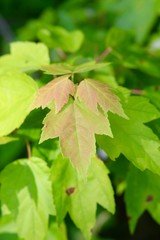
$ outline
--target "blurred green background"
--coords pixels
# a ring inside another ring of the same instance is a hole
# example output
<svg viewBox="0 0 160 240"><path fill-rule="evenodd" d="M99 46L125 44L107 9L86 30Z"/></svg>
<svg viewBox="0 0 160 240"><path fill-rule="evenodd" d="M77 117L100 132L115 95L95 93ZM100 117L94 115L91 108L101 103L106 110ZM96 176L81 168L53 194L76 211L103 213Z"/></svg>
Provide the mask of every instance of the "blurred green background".
<svg viewBox="0 0 160 240"><path fill-rule="evenodd" d="M80 61L81 57L88 59L104 59L112 62L111 72L113 72L114 79L110 79L114 85L115 78L119 85L129 88L134 92L143 90L151 100L153 104L160 108L160 93L154 90L157 86L159 91L160 75L160 0L72 0L29 0L25 1L17 0L0 0L0 55L9 52L9 43L13 41L42 41L49 47L51 59L54 62L66 61L74 59ZM120 240L128 240L132 239L139 240L160 240L160 226L152 220L149 214L145 212L139 221L135 233L130 235L128 224L129 219L126 215L123 193L123 184L125 180L128 167L128 163L124 157L120 156L122 165L117 164L111 162L108 166L112 174L110 174L116 193L117 210L115 216L108 214L99 207L97 211L97 221L93 240L109 240L113 239ZM12 142L4 146L0 145L0 153L4 160L0 165L2 170L6 163L14 160L24 155L24 147L23 143ZM83 240L82 236L67 215L66 221L68 228L68 240ZM6 237L1 234L0 239L14 240L18 238L12 234ZM102 72L99 76L102 80L105 76ZM112 49L111 54L107 54L108 49ZM160 137L160 132L158 129L158 134Z"/></svg>

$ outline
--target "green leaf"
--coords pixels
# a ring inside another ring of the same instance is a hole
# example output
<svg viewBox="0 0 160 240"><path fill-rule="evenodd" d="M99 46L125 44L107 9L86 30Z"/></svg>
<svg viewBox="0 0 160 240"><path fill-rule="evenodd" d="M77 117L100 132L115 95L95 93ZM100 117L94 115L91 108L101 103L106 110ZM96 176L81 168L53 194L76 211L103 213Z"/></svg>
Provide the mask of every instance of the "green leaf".
<svg viewBox="0 0 160 240"><path fill-rule="evenodd" d="M38 30L37 35L40 40L41 41L45 43L48 47L53 48L59 48L65 51L73 53L77 51L78 51L82 44L84 39L84 35L82 31L78 30L77 30L70 32L63 28L58 26L51 26L47 25L49 26L42 27Z"/></svg>
<svg viewBox="0 0 160 240"><path fill-rule="evenodd" d="M52 100L55 100L56 113L58 113L68 101L69 100L69 96L72 95L73 97L75 90L75 86L73 82L68 78L70 77L65 75L54 79L40 89L37 93L37 94L33 103L33 107L36 108L42 106L42 108L44 108L52 102Z"/></svg>
<svg viewBox="0 0 160 240"><path fill-rule="evenodd" d="M34 240L36 239L43 240L47 233L48 225L48 220L49 214L54 214L55 212L53 203L51 187L51 183L49 180L50 175L50 171L45 162L40 159L36 158L31 158L29 159L24 159L18 160L10 164L2 171L0 181L1 179L1 191L2 213L4 215L11 215L15 221L18 234L20 237L26 240Z"/></svg>
<svg viewBox="0 0 160 240"><path fill-rule="evenodd" d="M111 159L116 159L122 152L127 159L131 161L134 165L142 170L148 169L155 173L160 174L160 155L159 146L160 146L158 138L152 131L150 128L146 127L143 123L150 121L159 117L159 112L154 106L149 103L147 99L140 97L130 97L127 104L123 105L125 112L129 118L129 120L124 119L116 115L109 113L109 118L114 138L112 139L108 137L103 136L99 136L97 139L99 144L102 149L104 149Z"/></svg>
<svg viewBox="0 0 160 240"><path fill-rule="evenodd" d="M95 139L94 134L104 134L108 135L112 137L112 134L107 116L105 116L101 113L95 114L77 101L75 101L65 105L67 106L56 115L54 108L49 112L43 122L44 124L40 141L40 143L47 139L59 137L61 147L63 155L71 160L74 166L78 169L81 174L85 174L88 168L90 161L91 156L95 153Z"/></svg>
<svg viewBox="0 0 160 240"><path fill-rule="evenodd" d="M56 222L52 222L49 227L48 236L47 235L47 240L67 240L67 233L65 224L63 222L59 227Z"/></svg>
<svg viewBox="0 0 160 240"><path fill-rule="evenodd" d="M61 156L53 163L52 170L52 177L54 198L57 212L57 219L60 224L63 219L68 211L76 226L81 229L87 240L91 238L91 230L95 224L96 212L96 207L97 203L99 204L109 211L109 212L114 213L115 207L114 199L113 195L113 191L110 180L108 177L108 171L105 165L100 160L95 157L94 156L92 160L88 171L88 175L87 179L79 178L75 169L73 168L68 159L62 158Z"/></svg>
<svg viewBox="0 0 160 240"><path fill-rule="evenodd" d="M155 105L150 104L148 99L143 97L141 97L133 96L129 98L127 103L125 104L124 109L126 110L129 117L129 118L133 118L133 120L138 122L145 123L149 122L160 117L160 112L153 106Z"/></svg>
<svg viewBox="0 0 160 240"><path fill-rule="evenodd" d="M81 73L90 71L95 70L102 68L104 68L110 64L111 63L97 63L96 61L93 61L84 63L81 64L76 66L76 64L73 72L74 73Z"/></svg>
<svg viewBox="0 0 160 240"><path fill-rule="evenodd" d="M157 119L147 124L160 139L160 118Z"/></svg>
<svg viewBox="0 0 160 240"><path fill-rule="evenodd" d="M26 71L34 71L38 69L43 65L45 64L49 64L50 60L49 59L49 55L47 47L42 43L26 42L14 42L16 43L11 43L11 53L4 56L0 58L0 73L4 73L7 71L15 70Z"/></svg>
<svg viewBox="0 0 160 240"><path fill-rule="evenodd" d="M44 70L46 74L56 75L71 74L73 71L73 67L71 65L64 63L60 63L56 64L52 64L44 66L41 67L41 69L43 72Z"/></svg>
<svg viewBox="0 0 160 240"><path fill-rule="evenodd" d="M0 222L0 234L7 232L8 233L14 233L16 232L16 228L15 223L10 215L6 215L2 217L1 215Z"/></svg>
<svg viewBox="0 0 160 240"><path fill-rule="evenodd" d="M38 141L40 139L42 124L42 122L44 118L48 112L48 109L43 110L39 108L40 109L36 109L30 112L28 116L26 118L22 125L16 131L16 135L17 133L18 137L22 137L29 140L34 141ZM36 122L35 120L36 118ZM42 158L43 160L43 157Z"/></svg>
<svg viewBox="0 0 160 240"><path fill-rule="evenodd" d="M5 74L0 75L0 94L1 98L0 111L0 137L8 134L20 126L30 111L31 109L31 105L33 101L37 89L37 85L33 79L25 74L12 71Z"/></svg>
<svg viewBox="0 0 160 240"><path fill-rule="evenodd" d="M79 50L84 40L84 36L83 32L79 30L75 30L75 31L69 33L68 40L68 44L66 50L67 51L71 52L71 53L75 52ZM65 43L66 43L65 39L63 39Z"/></svg>
<svg viewBox="0 0 160 240"><path fill-rule="evenodd" d="M0 239L7 240L21 240L23 239L19 238L16 232L16 225L14 221L10 215L4 215L6 216L1 216L0 223Z"/></svg>
<svg viewBox="0 0 160 240"><path fill-rule="evenodd" d="M127 213L129 217L129 226L132 233L135 229L138 218L142 215L145 210L148 210L154 219L160 224L160 200L159 202L160 196L160 177L157 175L152 173L147 170L143 172L139 170L132 166L128 174L127 181L127 187L125 195L125 200L127 208Z"/></svg>
<svg viewBox="0 0 160 240"><path fill-rule="evenodd" d="M148 97L153 104L160 110L160 93L159 89L160 91L160 86L158 87L157 87L153 86L155 87L150 87L146 88L144 93L146 97Z"/></svg>
<svg viewBox="0 0 160 240"><path fill-rule="evenodd" d="M53 139L49 140L41 144L37 144L33 147L32 148L32 152L33 156L35 156L41 158L42 158L47 161L49 165L54 161L61 152L58 139Z"/></svg>
<svg viewBox="0 0 160 240"><path fill-rule="evenodd" d="M0 145L0 151L1 159L3 159L3 161L0 161L0 170L5 169L3 168L7 166L7 165L15 160L19 157L19 155L26 151L26 142L21 139L21 141L20 142L20 138L19 141L12 141L5 144Z"/></svg>
<svg viewBox="0 0 160 240"><path fill-rule="evenodd" d="M1 235L0 233L0 238L4 240L22 240L24 239L20 239L17 234L13 233L2 233Z"/></svg>
<svg viewBox="0 0 160 240"><path fill-rule="evenodd" d="M97 63L94 61L90 61L92 62L89 62L77 65L72 65L64 63L52 64L41 67L41 70L45 71L46 74L56 75L69 74L80 73L87 72L93 70L94 70L105 67L110 63Z"/></svg>

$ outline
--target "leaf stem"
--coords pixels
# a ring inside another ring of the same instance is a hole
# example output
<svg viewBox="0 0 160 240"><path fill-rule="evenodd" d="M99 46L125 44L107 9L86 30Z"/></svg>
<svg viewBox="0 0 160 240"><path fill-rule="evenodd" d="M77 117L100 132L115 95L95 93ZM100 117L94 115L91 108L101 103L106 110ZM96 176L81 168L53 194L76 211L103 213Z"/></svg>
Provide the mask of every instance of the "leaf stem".
<svg viewBox="0 0 160 240"><path fill-rule="evenodd" d="M27 154L29 160L31 156L31 147L29 142L27 138L26 142Z"/></svg>
<svg viewBox="0 0 160 240"><path fill-rule="evenodd" d="M67 58L67 57L64 51L60 48L56 48L56 50L61 59L66 60Z"/></svg>
<svg viewBox="0 0 160 240"><path fill-rule="evenodd" d="M72 82L74 82L74 74L72 74L71 77Z"/></svg>
<svg viewBox="0 0 160 240"><path fill-rule="evenodd" d="M106 48L104 52L99 56L96 58L96 61L97 63L102 61L103 60L112 52L112 48L111 47L107 47L109 48Z"/></svg>

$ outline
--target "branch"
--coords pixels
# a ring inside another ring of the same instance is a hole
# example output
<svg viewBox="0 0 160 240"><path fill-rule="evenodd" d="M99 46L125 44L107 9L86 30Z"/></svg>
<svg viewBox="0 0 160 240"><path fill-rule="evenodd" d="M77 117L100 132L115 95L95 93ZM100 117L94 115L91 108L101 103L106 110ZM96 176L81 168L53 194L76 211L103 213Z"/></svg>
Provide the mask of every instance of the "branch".
<svg viewBox="0 0 160 240"><path fill-rule="evenodd" d="M56 48L56 51L62 60L66 60L67 58L67 57L64 51L60 48Z"/></svg>
<svg viewBox="0 0 160 240"><path fill-rule="evenodd" d="M30 159L31 155L31 148L30 144L28 140L26 140L26 144L27 152L28 159Z"/></svg>
<svg viewBox="0 0 160 240"><path fill-rule="evenodd" d="M103 60L112 52L112 48L109 47L106 49L105 50L101 55L96 58L96 61L97 63L102 61Z"/></svg>

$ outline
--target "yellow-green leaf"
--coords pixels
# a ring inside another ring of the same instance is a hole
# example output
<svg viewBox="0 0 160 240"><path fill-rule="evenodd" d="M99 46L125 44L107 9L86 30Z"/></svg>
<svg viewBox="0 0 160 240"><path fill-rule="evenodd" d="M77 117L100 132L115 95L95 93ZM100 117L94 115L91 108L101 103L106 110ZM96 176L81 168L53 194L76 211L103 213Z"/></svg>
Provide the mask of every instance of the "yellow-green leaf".
<svg viewBox="0 0 160 240"><path fill-rule="evenodd" d="M38 158L33 158L28 159L24 159L18 160L8 165L2 172L0 180L1 184L1 194L2 212L3 216L8 215L12 217L16 225L16 229L19 237L25 240L44 240L47 235L49 214L55 214L55 209L53 203L51 184L50 177L50 170L44 161Z"/></svg>
<svg viewBox="0 0 160 240"><path fill-rule="evenodd" d="M5 74L1 74L0 77L0 99L1 97L0 106L0 137L8 134L20 126L30 111L31 109L31 105L33 101L35 94L37 90L37 85L33 79L25 74L26 73L20 73L13 71L12 71Z"/></svg>
<svg viewBox="0 0 160 240"><path fill-rule="evenodd" d="M49 59L49 55L47 47L42 43L26 42L15 42L10 44L11 52L12 53L2 56L0 59L0 73L4 73L7 71L13 70L28 71L33 71L39 69L42 65L47 64L49 64L50 60Z"/></svg>
<svg viewBox="0 0 160 240"><path fill-rule="evenodd" d="M124 119L116 115L109 113L109 118L114 137L113 139L103 136L97 136L98 143L102 149L104 149L111 159L115 159L122 153L129 160L138 168L142 170L148 169L153 172L160 175L160 144L158 138L149 127L145 126L144 123L148 122L154 119L159 118L160 114L158 110L152 105L148 101L148 100L142 97L133 96L128 98L128 102L123 105L126 113L129 117L129 120Z"/></svg>
<svg viewBox="0 0 160 240"><path fill-rule="evenodd" d="M68 211L72 219L78 228L80 228L84 235L86 240L89 240L91 237L91 231L94 226L96 218L96 212L97 204L99 204L113 214L115 210L114 194L110 180L108 176L108 170L102 161L101 161L94 156L91 161L88 171L88 175L87 179L83 179L78 176L76 171L70 163L68 159L59 156L54 162L52 167L51 174L51 178L53 185L54 200L55 202L58 222L61 223Z"/></svg>
<svg viewBox="0 0 160 240"><path fill-rule="evenodd" d="M56 75L69 74L80 73L87 72L92 70L96 70L97 69L106 67L109 63L96 63L95 61L91 61L89 62L76 65L72 65L65 63L52 64L41 67L41 70L45 71L46 74Z"/></svg>

